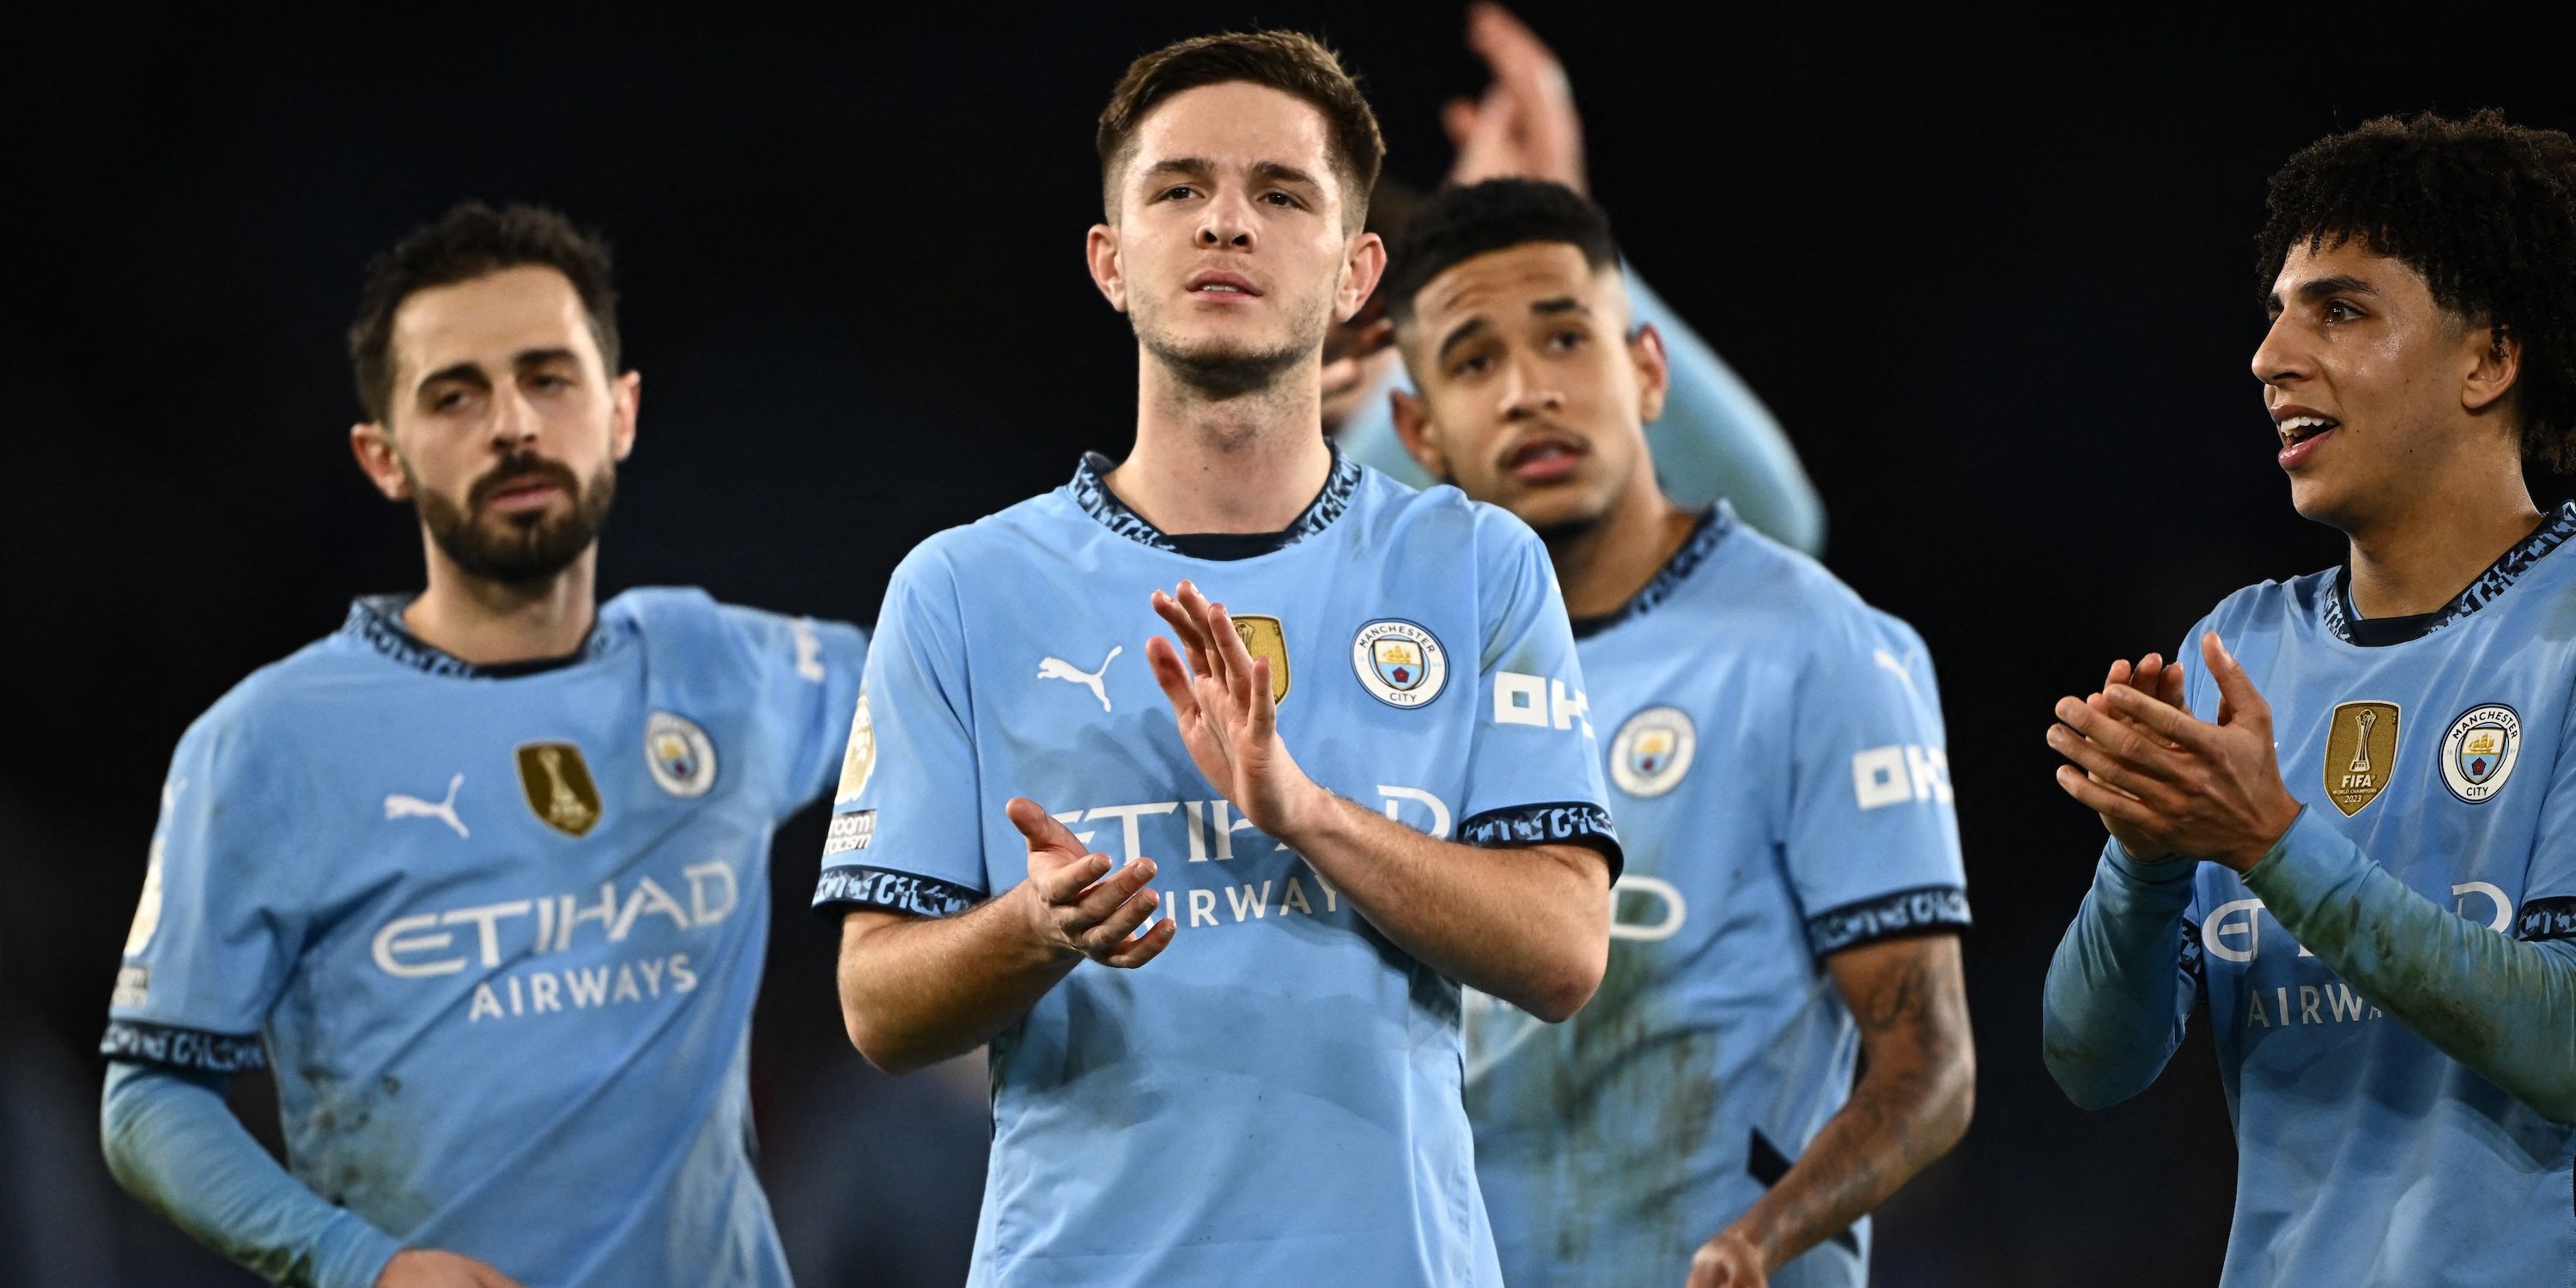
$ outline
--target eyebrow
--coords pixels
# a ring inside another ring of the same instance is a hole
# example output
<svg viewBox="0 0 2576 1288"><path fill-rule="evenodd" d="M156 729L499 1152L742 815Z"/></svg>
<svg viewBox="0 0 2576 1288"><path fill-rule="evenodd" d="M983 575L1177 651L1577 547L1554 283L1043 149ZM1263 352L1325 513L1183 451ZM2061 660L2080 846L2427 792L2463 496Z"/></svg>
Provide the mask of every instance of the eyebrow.
<svg viewBox="0 0 2576 1288"><path fill-rule="evenodd" d="M1568 295L1532 303L1530 311L1535 315L1544 317L1572 313L1589 317L1592 312L1588 305Z"/></svg>
<svg viewBox="0 0 2576 1288"><path fill-rule="evenodd" d="M424 376L415 387L416 391L426 389L441 382L454 381L481 387L489 387L489 378L480 364L469 360L453 364ZM578 354L566 347L552 347L525 350L515 355L512 361L513 370L524 371L558 362L578 363Z"/></svg>
<svg viewBox="0 0 2576 1288"><path fill-rule="evenodd" d="M1185 156L1161 160L1148 165L1141 173L1141 179L1150 181L1168 177L1187 177L1213 174L1221 167L1207 158ZM1297 167L1274 161L1259 161L1250 166L1254 177L1318 188L1322 186L1315 176Z"/></svg>
<svg viewBox="0 0 2576 1288"><path fill-rule="evenodd" d="M2340 274L2306 281L2296 288L2295 295L2301 303L2314 304L2337 295L2377 295L2376 289L2367 280L2348 274ZM2284 307L2277 291L2266 297L2271 313L2278 314Z"/></svg>
<svg viewBox="0 0 2576 1288"><path fill-rule="evenodd" d="M1472 318L1453 329L1443 338L1435 351L1435 359L1444 360L1454 348L1492 329L1488 320L1480 316Z"/></svg>

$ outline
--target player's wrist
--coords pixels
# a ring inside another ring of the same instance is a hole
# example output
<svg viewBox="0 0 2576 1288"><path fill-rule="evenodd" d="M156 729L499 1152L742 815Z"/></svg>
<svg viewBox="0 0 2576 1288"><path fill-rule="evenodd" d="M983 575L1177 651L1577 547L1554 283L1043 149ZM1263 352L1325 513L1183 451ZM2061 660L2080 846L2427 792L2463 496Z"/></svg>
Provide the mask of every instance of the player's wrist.
<svg viewBox="0 0 2576 1288"><path fill-rule="evenodd" d="M1318 842L1323 842L1341 825L1340 812L1348 804L1342 798L1299 773L1293 787L1282 794L1276 827L1263 829L1301 855L1310 855Z"/></svg>

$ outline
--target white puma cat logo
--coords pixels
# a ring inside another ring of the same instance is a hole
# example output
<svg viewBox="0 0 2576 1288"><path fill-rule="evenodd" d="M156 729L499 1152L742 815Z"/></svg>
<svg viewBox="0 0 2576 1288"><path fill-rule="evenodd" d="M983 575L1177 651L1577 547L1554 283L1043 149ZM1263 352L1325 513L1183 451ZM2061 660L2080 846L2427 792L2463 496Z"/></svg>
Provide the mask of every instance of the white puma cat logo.
<svg viewBox="0 0 2576 1288"><path fill-rule="evenodd" d="M1087 673L1060 659L1050 656L1043 659L1037 674L1038 679L1058 679L1087 686L1099 700L1105 713L1113 709L1102 678L1109 666L1123 651L1123 646L1114 646L1098 669Z"/></svg>
<svg viewBox="0 0 2576 1288"><path fill-rule="evenodd" d="M1908 667L1885 648L1878 648L1873 651L1873 661L1879 667L1895 674L1904 686L1908 694L1920 702L1922 697L1915 687L1914 680ZM1910 651L1906 658L1910 661L1912 655Z"/></svg>
<svg viewBox="0 0 2576 1288"><path fill-rule="evenodd" d="M388 794L384 800L385 817L389 820L411 817L435 818L445 823L461 838L470 839L470 833L455 811L455 802L464 774L458 773L452 777L444 801L434 804L418 797L401 794Z"/></svg>

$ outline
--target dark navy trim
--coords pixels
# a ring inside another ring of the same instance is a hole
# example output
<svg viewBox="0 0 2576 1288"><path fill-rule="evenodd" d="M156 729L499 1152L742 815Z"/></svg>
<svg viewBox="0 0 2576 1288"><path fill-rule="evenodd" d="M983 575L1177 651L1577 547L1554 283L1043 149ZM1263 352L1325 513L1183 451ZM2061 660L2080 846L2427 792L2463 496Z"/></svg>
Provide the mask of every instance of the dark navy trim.
<svg viewBox="0 0 2576 1288"><path fill-rule="evenodd" d="M606 651L607 637L595 620L580 649L565 656L499 664L476 664L460 659L419 639L401 625L401 615L416 596L389 594L362 597L354 600L340 632L358 638L397 663L434 675L478 679L506 679L548 672L592 660Z"/></svg>
<svg viewBox="0 0 2576 1288"><path fill-rule="evenodd" d="M2500 556L2445 607L2421 616L2422 627L2409 634L2403 626L2416 618L2383 619L2390 624L2378 630L2370 630L2349 603L2349 565L2339 568L2319 607L2323 626L2338 639L2367 648L2421 638L2456 623L2499 597L2541 559L2576 535L2576 501L2569 501L2548 517L2532 534Z"/></svg>
<svg viewBox="0 0 2576 1288"><path fill-rule="evenodd" d="M2527 941L2576 939L2576 897L2553 897L2528 901L2517 916L2516 931L2518 938Z"/></svg>
<svg viewBox="0 0 2576 1288"><path fill-rule="evenodd" d="M837 916L853 908L871 908L930 918L942 918L958 914L983 901L984 895L965 886L920 875L873 867L843 866L823 869L812 901L815 911Z"/></svg>
<svg viewBox="0 0 2576 1288"><path fill-rule="evenodd" d="M1457 827L1455 836L1458 843L1489 848L1561 843L1584 844L1601 852L1609 864L1611 880L1615 882L1624 868L1624 856L1609 812L1601 806L1587 802L1557 802L1489 810L1470 817Z"/></svg>
<svg viewBox="0 0 2576 1288"><path fill-rule="evenodd" d="M1737 524L1731 509L1722 501L1705 511L1679 548L1655 575L1620 608L1602 615L1571 619L1574 637L1581 640L1646 613L1674 594Z"/></svg>
<svg viewBox="0 0 2576 1288"><path fill-rule="evenodd" d="M1902 890L1848 904L1809 917L1805 927L1812 955L1819 958L1854 947L1899 937L1961 931L1973 925L1964 888L1951 885L1929 885Z"/></svg>
<svg viewBox="0 0 2576 1288"><path fill-rule="evenodd" d="M1209 561L1229 561L1271 553L1322 532L1347 509L1362 477L1362 467L1327 442L1333 458L1326 483L1299 518L1277 533L1235 534L1166 534L1134 512L1103 481L1116 464L1098 452L1085 452L1068 487L1077 506L1116 534L1146 546Z"/></svg>
<svg viewBox="0 0 2576 1288"><path fill-rule="evenodd" d="M2205 986L2205 954L2201 926L2187 918L2182 921L2180 941L2178 948L2178 968L2198 984Z"/></svg>
<svg viewBox="0 0 2576 1288"><path fill-rule="evenodd" d="M265 1051L258 1035L233 1035L135 1020L111 1020L101 1041L98 1053L110 1059L158 1064L209 1073L232 1074L259 1069L266 1065Z"/></svg>

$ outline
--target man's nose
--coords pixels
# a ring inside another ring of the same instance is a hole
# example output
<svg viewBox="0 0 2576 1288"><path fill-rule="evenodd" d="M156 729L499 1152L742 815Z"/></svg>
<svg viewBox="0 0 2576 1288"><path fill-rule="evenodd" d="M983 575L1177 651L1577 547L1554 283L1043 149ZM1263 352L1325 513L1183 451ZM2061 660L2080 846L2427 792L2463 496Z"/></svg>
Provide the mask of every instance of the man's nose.
<svg viewBox="0 0 2576 1288"><path fill-rule="evenodd" d="M1255 226L1248 203L1238 198L1220 197L1208 203L1197 236L1197 243L1203 248L1229 247L1248 250L1256 245Z"/></svg>

